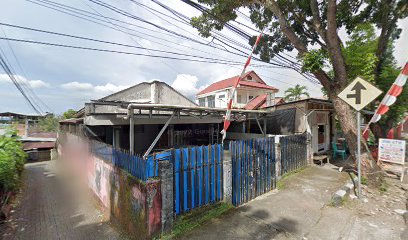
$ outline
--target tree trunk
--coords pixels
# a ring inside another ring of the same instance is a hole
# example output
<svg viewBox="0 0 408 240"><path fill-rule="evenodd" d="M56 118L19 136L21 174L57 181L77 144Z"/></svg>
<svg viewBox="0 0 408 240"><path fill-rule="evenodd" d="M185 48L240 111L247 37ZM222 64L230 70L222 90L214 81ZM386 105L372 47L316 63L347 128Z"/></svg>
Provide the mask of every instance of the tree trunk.
<svg viewBox="0 0 408 240"><path fill-rule="evenodd" d="M347 103L342 100L336 95L333 94L331 100L332 98L333 105L340 124L348 145L350 153L354 160L356 170L357 168L357 160L356 156L357 150L357 135L356 116L355 111L350 108ZM364 139L361 136L361 169L362 175L366 177L370 181L368 181L371 186L377 187L381 184L383 176L381 170L372 156Z"/></svg>

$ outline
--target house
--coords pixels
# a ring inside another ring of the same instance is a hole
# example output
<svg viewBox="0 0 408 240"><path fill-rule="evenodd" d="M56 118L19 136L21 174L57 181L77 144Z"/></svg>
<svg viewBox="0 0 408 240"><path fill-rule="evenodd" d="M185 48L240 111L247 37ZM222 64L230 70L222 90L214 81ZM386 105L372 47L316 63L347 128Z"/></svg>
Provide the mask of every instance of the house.
<svg viewBox="0 0 408 240"><path fill-rule="evenodd" d="M298 134L306 132L309 132L311 136L312 150L313 153L322 153L327 151L331 148L330 144L336 137L335 119L333 106L331 101L317 98L309 98L300 100L284 103L273 106L275 110L268 118L267 123L267 132L270 134L283 135ZM267 107L267 109L273 107Z"/></svg>
<svg viewBox="0 0 408 240"><path fill-rule="evenodd" d="M264 94L265 98L266 105L270 106L274 101L275 97L275 93L279 90L275 88L266 84L254 71L246 72L243 78L240 82L237 88L236 93L233 99L233 108L244 108L252 100ZM222 108L226 108L227 106L228 97L231 94L233 86L235 82L239 76L235 76L230 78L219 81L212 84L198 93L197 96L198 102L200 106Z"/></svg>
<svg viewBox="0 0 408 240"><path fill-rule="evenodd" d="M54 148L56 143L57 133L49 132L28 131L27 136L23 136L20 140L23 144L23 149L28 155L27 161L31 162L38 161L47 161L52 159L52 151Z"/></svg>
<svg viewBox="0 0 408 240"><path fill-rule="evenodd" d="M82 136L100 141L118 148L127 149L134 153L145 154L150 152L191 145L205 145L221 142L221 132L225 108L211 108L199 106L181 94L164 82L155 81L149 83L145 82L102 98L85 103L85 107L77 112L75 119L60 121L60 131ZM242 120L259 119L266 116L269 112L261 110L232 109L232 121L239 119L236 129L242 135Z"/></svg>
<svg viewBox="0 0 408 240"><path fill-rule="evenodd" d="M217 141L219 131L218 126L222 121L222 114L210 114L204 113L201 118L197 115L191 114L188 110L199 106L167 84L159 81L152 82L144 82L102 98L95 100L86 103L84 108L77 112L76 119L69 119L60 122L60 128L63 132L67 132L104 142L118 148L129 149L135 153L144 153L151 145L158 135L160 135L159 139L154 145L154 150L165 149L175 146L179 146L191 144L197 145L213 141ZM177 107L177 116L174 116L174 111ZM161 131L165 125L165 131Z"/></svg>

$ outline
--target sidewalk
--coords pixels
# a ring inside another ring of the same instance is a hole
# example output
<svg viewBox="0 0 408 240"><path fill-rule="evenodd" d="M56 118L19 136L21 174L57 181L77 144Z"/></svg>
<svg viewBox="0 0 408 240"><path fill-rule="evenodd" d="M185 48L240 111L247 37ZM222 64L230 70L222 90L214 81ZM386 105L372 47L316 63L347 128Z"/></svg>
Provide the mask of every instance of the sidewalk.
<svg viewBox="0 0 408 240"><path fill-rule="evenodd" d="M311 167L284 180L284 189L274 191L257 199L218 219L213 220L207 224L185 235L182 239L307 239L401 239L400 236L405 226L402 216L394 212L394 208L405 208L403 201L392 201L392 209L385 206L379 206L384 203L379 200L377 195L370 196L367 203L349 199L342 208L335 208L330 205L332 194L348 180L348 175L326 167Z"/></svg>
<svg viewBox="0 0 408 240"><path fill-rule="evenodd" d="M56 161L49 161L37 163L25 164L24 181L20 203L16 210L12 216L10 226L13 230L10 235L3 236L3 239L28 239L32 240L53 239L121 239L120 235L104 220L102 214L96 209L92 197L74 186L70 179L63 178L56 172Z"/></svg>

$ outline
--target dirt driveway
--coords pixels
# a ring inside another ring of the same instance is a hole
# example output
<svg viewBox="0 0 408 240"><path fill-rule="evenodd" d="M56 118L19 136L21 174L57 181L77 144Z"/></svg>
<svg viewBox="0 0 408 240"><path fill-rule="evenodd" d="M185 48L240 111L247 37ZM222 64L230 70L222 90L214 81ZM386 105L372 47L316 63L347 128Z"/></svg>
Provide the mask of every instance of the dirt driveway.
<svg viewBox="0 0 408 240"><path fill-rule="evenodd" d="M335 239L403 239L401 235L405 226L402 216L393 210L398 209L405 209L404 202L404 191L400 187L398 181L391 180L388 193L382 194L364 190L366 201L348 199L341 208L331 207L331 195L349 180L348 175L327 167L319 167L315 166L306 169L288 178L283 181L284 189L274 191L243 206L230 213L212 221L184 236L183 239L306 239L322 239L326 240Z"/></svg>

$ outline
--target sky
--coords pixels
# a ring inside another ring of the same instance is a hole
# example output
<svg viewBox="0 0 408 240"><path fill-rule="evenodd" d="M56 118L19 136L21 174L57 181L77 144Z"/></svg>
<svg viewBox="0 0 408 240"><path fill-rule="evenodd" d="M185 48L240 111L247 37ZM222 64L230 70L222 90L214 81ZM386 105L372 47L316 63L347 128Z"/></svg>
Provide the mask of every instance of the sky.
<svg viewBox="0 0 408 240"><path fill-rule="evenodd" d="M141 82L157 80L165 82L192 99L197 92L214 82L237 75L243 70L241 65L231 66L218 64L175 60L66 48L0 40L0 48L17 79L23 84L43 112L48 111L60 114L70 108L78 110L83 107L84 103L104 96ZM184 39L172 36L155 27L119 14L97 5L87 0L53 0L56 2L91 12L106 22L103 26L35 4L42 0L1 0L0 22L113 42L134 46L195 55L211 58L221 58L244 64L246 59L212 47L216 42L200 37L194 28L184 25L164 16L157 14L154 10L169 13L152 1L144 0L136 1L152 8L149 10L127 0L103 0L106 2L167 29L180 33L207 44L203 45ZM19 29L0 25L0 37L13 38L119 51L139 53L147 55L172 55L144 50L76 39ZM285 90L297 84L305 85L312 97L322 96L319 85L312 83L293 70L287 69L250 66L247 70L255 70L266 83L279 89L278 96L283 96ZM9 111L28 113L34 112L3 70L0 68L0 112ZM403 30L401 38L396 42L395 55L400 66L407 60L408 18L398 23ZM198 11L178 0L157 0L190 17L200 15ZM228 30L220 32L246 46L246 41ZM125 30L112 25L113 21L105 17L116 19L124 22ZM249 20L242 16L237 20L251 26ZM256 32L246 28L246 32L256 36Z"/></svg>

